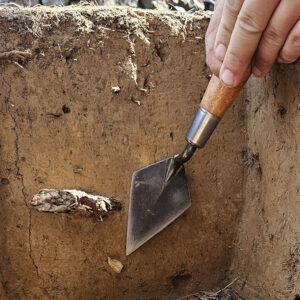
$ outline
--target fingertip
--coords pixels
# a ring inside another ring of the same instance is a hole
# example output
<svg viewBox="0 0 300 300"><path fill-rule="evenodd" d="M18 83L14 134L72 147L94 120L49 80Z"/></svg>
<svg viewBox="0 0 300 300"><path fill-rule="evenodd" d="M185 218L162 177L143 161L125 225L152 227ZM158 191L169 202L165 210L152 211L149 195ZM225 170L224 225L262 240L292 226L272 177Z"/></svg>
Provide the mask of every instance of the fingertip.
<svg viewBox="0 0 300 300"><path fill-rule="evenodd" d="M225 45L221 43L219 43L215 48L214 53L215 51L215 56L221 61L223 61L226 54L227 49Z"/></svg>
<svg viewBox="0 0 300 300"><path fill-rule="evenodd" d="M265 75L258 67L254 65L252 68L252 72L254 76L259 77L263 77Z"/></svg>
<svg viewBox="0 0 300 300"><path fill-rule="evenodd" d="M241 70L235 71L227 66L226 67L223 63L221 70L220 71L220 79L224 85L225 85L229 87L234 88L238 87L242 82L245 83L249 77L250 73L251 73L250 68L250 66L246 67L245 70Z"/></svg>
<svg viewBox="0 0 300 300"><path fill-rule="evenodd" d="M213 53L209 53L206 57L206 63L209 68L210 68L211 72L217 76L219 76L219 74L221 66L221 62L217 59Z"/></svg>
<svg viewBox="0 0 300 300"><path fill-rule="evenodd" d="M209 67L211 68L210 69L213 74L217 76L219 76L219 73L220 69L217 65L213 65Z"/></svg>
<svg viewBox="0 0 300 300"><path fill-rule="evenodd" d="M298 58L290 59L292 58L285 59L281 56L280 55L277 59L277 60L279 63L283 63L287 64L295 62L297 59Z"/></svg>
<svg viewBox="0 0 300 300"><path fill-rule="evenodd" d="M236 86L235 83L236 80L234 75L233 72L228 69L225 69L221 74L220 78L221 80L224 84L225 85L229 87L234 87Z"/></svg>
<svg viewBox="0 0 300 300"><path fill-rule="evenodd" d="M277 60L277 62L282 63L284 63L283 59L280 57L278 57Z"/></svg>

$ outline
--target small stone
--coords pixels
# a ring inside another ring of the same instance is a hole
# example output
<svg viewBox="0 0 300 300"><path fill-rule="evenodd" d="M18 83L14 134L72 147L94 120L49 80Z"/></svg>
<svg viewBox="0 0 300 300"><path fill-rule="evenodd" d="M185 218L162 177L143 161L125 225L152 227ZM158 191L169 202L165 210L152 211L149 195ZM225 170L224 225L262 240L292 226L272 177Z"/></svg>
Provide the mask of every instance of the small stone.
<svg viewBox="0 0 300 300"><path fill-rule="evenodd" d="M131 96L131 101L140 106L141 105L141 101L140 100L136 100L132 97Z"/></svg>
<svg viewBox="0 0 300 300"><path fill-rule="evenodd" d="M113 86L111 89L111 91L115 94L119 94L120 90L121 90L119 86Z"/></svg>
<svg viewBox="0 0 300 300"><path fill-rule="evenodd" d="M115 259L111 259L113 258L108 257L108 263L109 265L113 270L114 271L117 273L120 273L121 272L123 268L123 264L119 261Z"/></svg>
<svg viewBox="0 0 300 300"><path fill-rule="evenodd" d="M83 168L79 166L74 166L73 168L73 172L76 173L81 173L83 170Z"/></svg>

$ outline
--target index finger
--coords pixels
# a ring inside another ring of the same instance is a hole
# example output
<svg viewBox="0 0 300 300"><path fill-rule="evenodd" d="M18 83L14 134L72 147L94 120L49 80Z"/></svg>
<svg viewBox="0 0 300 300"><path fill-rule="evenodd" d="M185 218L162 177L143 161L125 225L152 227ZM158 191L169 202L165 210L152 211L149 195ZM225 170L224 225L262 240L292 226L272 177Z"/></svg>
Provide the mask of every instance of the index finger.
<svg viewBox="0 0 300 300"><path fill-rule="evenodd" d="M224 84L234 87L238 86L241 81L243 75L251 61L252 58L259 43L262 33L267 26L268 22L272 15L272 14L280 0L245 0L237 19L234 29L232 33L227 51L220 71L220 77Z"/></svg>

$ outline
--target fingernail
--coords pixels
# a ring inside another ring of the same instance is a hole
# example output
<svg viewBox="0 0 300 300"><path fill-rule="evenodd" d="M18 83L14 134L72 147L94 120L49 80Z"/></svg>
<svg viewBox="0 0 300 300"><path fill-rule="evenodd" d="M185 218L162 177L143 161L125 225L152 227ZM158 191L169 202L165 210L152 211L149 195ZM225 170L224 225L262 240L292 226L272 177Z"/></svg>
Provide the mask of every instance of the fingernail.
<svg viewBox="0 0 300 300"><path fill-rule="evenodd" d="M223 71L221 75L221 79L224 84L228 86L233 86L234 82L234 74L229 70L227 69Z"/></svg>
<svg viewBox="0 0 300 300"><path fill-rule="evenodd" d="M255 66L253 66L252 69L252 73L257 77L262 77L263 75L263 73Z"/></svg>
<svg viewBox="0 0 300 300"><path fill-rule="evenodd" d="M215 54L218 59L223 60L225 56L227 48L226 50L226 47L222 44L220 43L215 49Z"/></svg>

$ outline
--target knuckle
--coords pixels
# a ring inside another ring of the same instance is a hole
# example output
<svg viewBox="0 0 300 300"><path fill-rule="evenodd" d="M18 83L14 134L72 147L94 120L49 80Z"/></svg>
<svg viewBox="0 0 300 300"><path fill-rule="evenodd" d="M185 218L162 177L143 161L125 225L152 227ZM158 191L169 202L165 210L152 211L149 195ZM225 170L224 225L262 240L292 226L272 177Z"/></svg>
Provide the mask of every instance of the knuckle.
<svg viewBox="0 0 300 300"><path fill-rule="evenodd" d="M218 34L219 35L225 36L227 37L231 35L232 31L232 30L228 25L226 22L222 22L221 27L220 25L220 30Z"/></svg>
<svg viewBox="0 0 300 300"><path fill-rule="evenodd" d="M272 26L270 26L265 32L263 35L262 40L262 42L267 44L271 46L281 46L283 41L283 35L277 30Z"/></svg>
<svg viewBox="0 0 300 300"><path fill-rule="evenodd" d="M227 12L230 16L232 16L236 17L238 15L240 8L239 2L241 1L237 0L227 0L226 3L225 8Z"/></svg>
<svg viewBox="0 0 300 300"><path fill-rule="evenodd" d="M273 59L271 60L267 58L264 58L260 57L255 59L255 66L263 73L267 73L270 69L272 65L273 61Z"/></svg>
<svg viewBox="0 0 300 300"><path fill-rule="evenodd" d="M262 56L264 57L257 57L256 60L256 65L259 69L263 70L268 69L272 61L266 56Z"/></svg>
<svg viewBox="0 0 300 300"><path fill-rule="evenodd" d="M246 11L239 15L238 21L238 25L241 29L243 31L249 34L260 34L262 31L262 29L260 25L252 16L256 14L251 14L251 13Z"/></svg>
<svg viewBox="0 0 300 300"><path fill-rule="evenodd" d="M226 60L226 63L231 66L232 69L237 69L241 67L244 63L241 58L239 54L233 51L229 51L231 50L227 51L224 61Z"/></svg>

